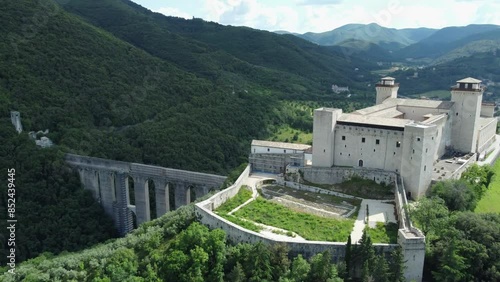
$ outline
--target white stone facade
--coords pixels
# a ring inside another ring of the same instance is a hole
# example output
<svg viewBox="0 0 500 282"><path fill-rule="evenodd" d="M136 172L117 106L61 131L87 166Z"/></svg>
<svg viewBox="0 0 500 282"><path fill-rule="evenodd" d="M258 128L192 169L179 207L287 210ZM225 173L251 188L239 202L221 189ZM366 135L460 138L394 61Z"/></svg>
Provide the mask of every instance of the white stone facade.
<svg viewBox="0 0 500 282"><path fill-rule="evenodd" d="M482 96L484 89L479 80L468 78L459 81L451 90L451 101L440 101L397 98L398 84L390 77L385 77L376 86L377 96L376 105L350 113L343 113L341 109L321 108L314 110L313 145L313 155L312 166L317 167L341 166L374 168L400 173L409 195L416 199L425 193L431 182L434 162L445 154L448 148L463 153L480 153L486 150L495 138L497 120L491 117L491 104L482 105Z"/></svg>

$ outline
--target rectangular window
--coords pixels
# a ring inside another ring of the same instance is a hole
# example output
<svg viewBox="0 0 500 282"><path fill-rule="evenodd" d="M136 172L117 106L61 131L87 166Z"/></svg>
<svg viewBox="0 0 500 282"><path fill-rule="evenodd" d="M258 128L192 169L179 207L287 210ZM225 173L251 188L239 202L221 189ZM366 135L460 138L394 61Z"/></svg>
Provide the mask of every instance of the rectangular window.
<svg viewBox="0 0 500 282"><path fill-rule="evenodd" d="M365 143L365 138L363 136L362 141L362 143Z"/></svg>
<svg viewBox="0 0 500 282"><path fill-rule="evenodd" d="M380 144L380 140L378 139L376 139L376 145L379 145Z"/></svg>
<svg viewBox="0 0 500 282"><path fill-rule="evenodd" d="M401 142L399 141L396 142L396 147L400 147L401 146Z"/></svg>
<svg viewBox="0 0 500 282"><path fill-rule="evenodd" d="M346 137L344 136L342 136L342 140L346 140Z"/></svg>
<svg viewBox="0 0 500 282"><path fill-rule="evenodd" d="M417 137L417 141L421 141L421 138L419 137Z"/></svg>

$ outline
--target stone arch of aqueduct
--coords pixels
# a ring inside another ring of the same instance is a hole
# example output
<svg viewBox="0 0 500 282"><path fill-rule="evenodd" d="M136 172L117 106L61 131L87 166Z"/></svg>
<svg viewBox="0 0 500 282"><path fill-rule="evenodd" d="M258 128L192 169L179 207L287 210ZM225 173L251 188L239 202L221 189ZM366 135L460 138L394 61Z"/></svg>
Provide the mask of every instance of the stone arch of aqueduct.
<svg viewBox="0 0 500 282"><path fill-rule="evenodd" d="M211 189L220 187L226 178L222 176L134 163L117 161L71 154L66 154L66 162L78 172L84 188L90 190L95 198L103 207L106 213L112 217L120 234L125 235L133 229L133 214L136 218L137 225L152 219L150 212L150 184L154 182L154 198L157 218L169 211L189 203L194 199L193 195L200 197L206 195ZM132 182L134 187L132 198L131 191ZM169 199L170 195L174 195L174 200ZM135 201L131 202L134 197Z"/></svg>

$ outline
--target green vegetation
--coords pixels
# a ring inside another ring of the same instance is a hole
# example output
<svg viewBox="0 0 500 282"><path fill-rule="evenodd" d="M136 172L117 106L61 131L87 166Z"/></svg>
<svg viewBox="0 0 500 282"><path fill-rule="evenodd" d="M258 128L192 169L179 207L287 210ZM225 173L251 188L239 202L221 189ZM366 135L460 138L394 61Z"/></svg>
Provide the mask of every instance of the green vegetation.
<svg viewBox="0 0 500 282"><path fill-rule="evenodd" d="M404 271L405 267L404 262L404 258L400 247L395 248L391 253L388 260L384 254L375 254L371 237L365 228L361 239L358 244L353 246L351 243L351 238L349 235L346 247L345 261L341 265L343 266L341 275L345 281L351 281L351 279L358 282L357 277L361 281L405 281L404 276ZM362 277L358 277L360 273Z"/></svg>
<svg viewBox="0 0 500 282"><path fill-rule="evenodd" d="M326 189L351 195L362 198L371 199L393 199L394 196L393 191L394 187L390 185L384 184L378 184L372 180L362 178L357 176L353 176L348 180L338 184L333 185L329 184L321 184L313 183L303 179L302 180L306 185L319 187L325 189Z"/></svg>
<svg viewBox="0 0 500 282"><path fill-rule="evenodd" d="M300 236L308 240L344 242L352 230L354 220L350 219L341 220L337 219L321 217L305 213L295 212L283 206L266 200L259 196L258 198L236 212L235 216L251 220L263 224L295 232Z"/></svg>
<svg viewBox="0 0 500 282"><path fill-rule="evenodd" d="M294 129L288 126L287 126L280 128L276 134L272 137L270 139L271 141L286 142L295 143L308 144L312 144L312 132L306 132L298 130L294 130Z"/></svg>
<svg viewBox="0 0 500 282"><path fill-rule="evenodd" d="M398 225L395 223L390 222L390 223L385 224L381 222L377 222L375 228L365 227L365 229L367 233L370 237L373 243L382 243L397 244L398 229Z"/></svg>
<svg viewBox="0 0 500 282"><path fill-rule="evenodd" d="M248 186L243 185L238 192L233 198L229 199L215 210L215 213L224 218L242 227L252 231L259 232L263 228L251 222L246 220L243 220L235 216L227 214L237 207L241 205L247 201L252 198L252 192Z"/></svg>
<svg viewBox="0 0 500 282"><path fill-rule="evenodd" d="M362 200L360 199L345 198L333 195L312 193L307 192L300 190L294 189L289 187L273 185L269 185L264 187L263 189L279 193L284 193L288 195L292 195L295 198L304 199L304 200L316 203L329 204L333 203L338 204L342 204L344 201L354 206L359 207Z"/></svg>
<svg viewBox="0 0 500 282"><path fill-rule="evenodd" d="M260 226L250 221L241 219L233 215L225 214L219 214L219 215L227 220L244 228L255 232L260 232L263 228Z"/></svg>
<svg viewBox="0 0 500 282"><path fill-rule="evenodd" d="M252 192L248 186L244 185L239 189L238 193L233 197L234 198L229 199L215 210L217 214L226 214L230 212L237 207L241 205L251 198L252 196Z"/></svg>
<svg viewBox="0 0 500 282"><path fill-rule="evenodd" d="M103 209L93 198L90 191L82 189L77 172L73 172L63 160L63 152L58 148L38 149L32 140L28 140L27 133L17 134L8 120L0 119L0 169L4 174L4 184L0 188L0 205L5 211L0 213L1 227L5 231L7 219L7 203L11 206L12 202L7 202L7 170L14 168L15 201L16 237L16 261L20 262L37 256L43 253L48 256L66 251L75 251L83 249L117 236L112 220L105 214ZM9 247L7 240L3 237L0 250L0 262L2 266L6 265ZM1 234L7 234L3 230Z"/></svg>
<svg viewBox="0 0 500 282"><path fill-rule="evenodd" d="M426 235L427 245L424 276L428 279L432 278L438 281L445 281L451 277L457 281L497 281L500 277L500 261L494 258L500 257L500 251L498 244L500 237L500 213L471 213L475 208L475 200L484 199L492 190L485 187L494 187L495 179L493 172L489 166L480 167L475 165L468 168L463 174L461 180L449 181L438 183L432 188L431 198L420 199L409 211L414 222Z"/></svg>
<svg viewBox="0 0 500 282"><path fill-rule="evenodd" d="M487 190L482 197L478 202L474 212L479 213L500 213L500 205L497 203L500 203L500 161L496 161L493 167L493 170L495 174L492 178Z"/></svg>
<svg viewBox="0 0 500 282"><path fill-rule="evenodd" d="M160 218L142 225L127 237L114 240L77 253L66 253L55 257L49 254L44 254L36 258L17 265L15 274L4 273L0 280L5 282L16 281L172 281L173 277L179 282L206 281L301 281L307 282L322 281L340 281L336 267L331 261L331 255L327 252L315 255L309 261L301 257L289 258L287 246L279 244L268 246L261 243L229 245L224 231L217 229L211 231L206 227L196 222L193 204L168 213Z"/></svg>

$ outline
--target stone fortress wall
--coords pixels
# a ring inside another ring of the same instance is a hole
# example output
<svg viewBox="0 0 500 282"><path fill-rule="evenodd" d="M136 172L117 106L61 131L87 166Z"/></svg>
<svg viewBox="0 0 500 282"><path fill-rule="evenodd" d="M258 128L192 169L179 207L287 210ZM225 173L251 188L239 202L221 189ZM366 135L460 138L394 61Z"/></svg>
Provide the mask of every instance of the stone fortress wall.
<svg viewBox="0 0 500 282"><path fill-rule="evenodd" d="M402 248L407 267L405 271L405 276L408 281L422 281L423 264L425 253L425 236L411 224L406 208L407 203L403 184L399 175L393 172L363 168L304 168L304 178L322 183L337 183L347 180L354 175L374 180L378 182L395 183L395 201L399 224L398 239L398 244L374 244L377 252L386 253L392 251L399 244ZM301 254L306 258L327 250L332 254L332 260L339 263L345 256L346 243L342 242L298 241L290 239L273 239L252 231L243 228L217 215L213 212L228 199L237 194L239 190L250 174L251 170L249 165L232 186L195 205L195 210L202 223L213 229L220 228L225 231L230 241L236 243L240 242L251 243L263 242L267 244L284 243L289 247L291 255Z"/></svg>

